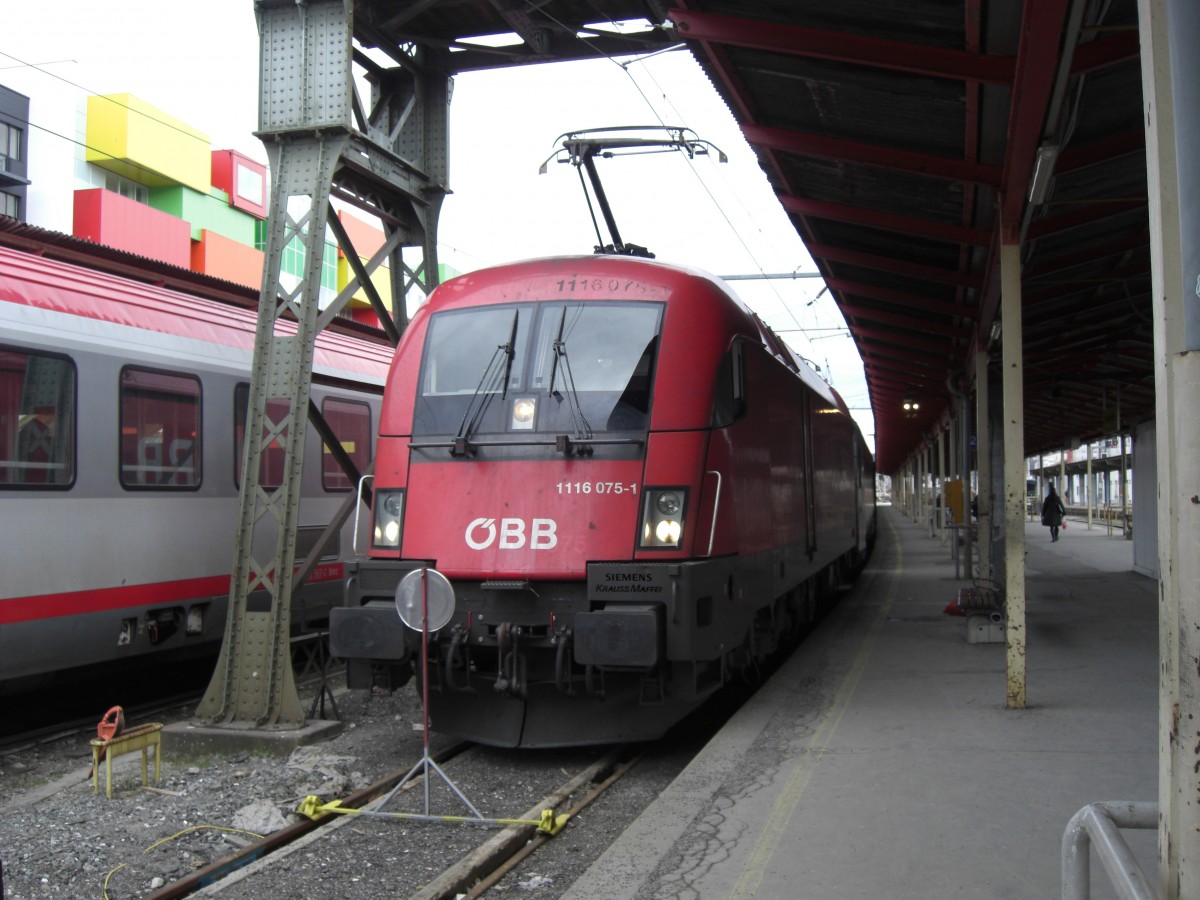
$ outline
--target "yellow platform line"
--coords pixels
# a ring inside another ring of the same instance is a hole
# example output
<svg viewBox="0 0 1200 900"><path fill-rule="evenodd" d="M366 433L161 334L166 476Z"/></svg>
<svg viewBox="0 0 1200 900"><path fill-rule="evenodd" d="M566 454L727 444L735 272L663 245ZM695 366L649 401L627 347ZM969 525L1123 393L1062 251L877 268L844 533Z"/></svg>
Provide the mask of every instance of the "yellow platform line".
<svg viewBox="0 0 1200 900"><path fill-rule="evenodd" d="M902 564L903 554L890 521L885 518L896 552L891 581L886 597L852 663L841 683L832 703L821 720L808 745L795 760L786 782L774 804L742 873L729 896L731 900L744 900L754 896L761 884L766 864L775 853L790 820L805 791L847 708L871 656L878 636L894 602Z"/></svg>

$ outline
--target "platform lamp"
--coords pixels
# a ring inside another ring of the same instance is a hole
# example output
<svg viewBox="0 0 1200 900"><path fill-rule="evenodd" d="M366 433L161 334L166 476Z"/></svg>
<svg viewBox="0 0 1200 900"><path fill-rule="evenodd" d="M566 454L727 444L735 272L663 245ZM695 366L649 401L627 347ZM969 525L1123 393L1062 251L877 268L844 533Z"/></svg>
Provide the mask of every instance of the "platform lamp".
<svg viewBox="0 0 1200 900"><path fill-rule="evenodd" d="M1048 143L1042 145L1037 149L1032 177L1030 182L1028 198L1029 202L1032 206L1041 206L1045 201L1059 150L1057 145Z"/></svg>
<svg viewBox="0 0 1200 900"><path fill-rule="evenodd" d="M903 401L902 408L905 418L912 419L918 415L920 404L914 397L906 397Z"/></svg>

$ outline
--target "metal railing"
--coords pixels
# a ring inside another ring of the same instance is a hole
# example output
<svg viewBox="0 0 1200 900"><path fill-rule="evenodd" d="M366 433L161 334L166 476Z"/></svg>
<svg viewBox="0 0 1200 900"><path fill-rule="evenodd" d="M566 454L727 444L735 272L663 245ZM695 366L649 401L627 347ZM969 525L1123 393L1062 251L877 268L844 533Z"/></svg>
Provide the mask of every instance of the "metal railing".
<svg viewBox="0 0 1200 900"><path fill-rule="evenodd" d="M1119 829L1152 829L1158 827L1158 802L1104 801L1085 806L1072 817L1064 832L1062 843L1062 900L1090 900L1090 847L1095 847L1098 856L1121 900L1155 900L1156 894Z"/></svg>

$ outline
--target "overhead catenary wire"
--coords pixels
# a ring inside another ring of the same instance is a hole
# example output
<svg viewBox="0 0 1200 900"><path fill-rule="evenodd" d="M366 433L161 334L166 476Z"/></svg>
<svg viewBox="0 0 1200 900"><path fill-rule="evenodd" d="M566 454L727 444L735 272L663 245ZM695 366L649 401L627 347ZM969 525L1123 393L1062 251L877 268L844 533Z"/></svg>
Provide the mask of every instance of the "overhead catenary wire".
<svg viewBox="0 0 1200 900"><path fill-rule="evenodd" d="M16 68L20 67L29 68L69 85L87 94L104 100L129 112L143 117L157 124L178 132L190 139L201 142L209 147L208 138L198 135L195 131L157 117L143 110L136 109L128 105L115 100L111 95L101 94L62 76L42 68L42 64L29 63L1 49L0 55L8 58L19 64ZM57 136L64 137L53 132L49 132Z"/></svg>
<svg viewBox="0 0 1200 900"><path fill-rule="evenodd" d="M724 221L736 240L758 268L764 279L768 277L759 262L757 255L747 242L709 186L701 176L689 155L687 161L693 175L715 210ZM595 51L597 57L607 60L621 69L659 124L664 128L668 127L662 115L630 70L631 65L661 54L662 48L649 54L636 56L623 62ZM771 291L800 333L805 333L806 329L796 316L789 303L772 284ZM665 102L677 115L678 120L686 122L686 117L681 114L667 93L647 69L647 75L659 90ZM566 28L565 24L531 2L526 0L526 5L531 13L537 13L561 28ZM738 192L730 190L731 194L740 201ZM743 205L742 209L747 218L752 218ZM618 23L610 21L614 28L619 28Z"/></svg>
<svg viewBox="0 0 1200 900"><path fill-rule="evenodd" d="M145 172L150 175L158 176L160 174L134 161L116 157L105 151L73 138L69 137L51 129L26 119L27 120L17 120L28 127L58 138L79 147L93 152L114 160L118 160L132 168Z"/></svg>
<svg viewBox="0 0 1200 900"><path fill-rule="evenodd" d="M629 69L631 65L659 55L664 51L660 48L649 54L635 56L623 63L596 50L597 57L608 61L622 70L654 116L662 127L668 127L666 122ZM754 253L745 242L719 202L696 170L689 156L688 163L702 188L737 239L752 259L756 258ZM524 0L530 12L537 12L564 29L568 27L530 0ZM659 89L670 108L678 113L678 109L651 74L651 79ZM678 115L679 121L685 121L684 116ZM618 23L610 21L614 27L618 27Z"/></svg>
<svg viewBox="0 0 1200 900"><path fill-rule="evenodd" d="M747 242L709 186L701 176L690 155L686 160L698 183L747 255L755 262L764 280L770 278L759 263L757 255ZM595 51L597 57L607 60L621 69L654 116L663 127L667 127L663 117L630 70L630 66L663 53L662 47L648 54L635 56L623 62ZM808 329L800 322L790 304L772 283L770 290L794 324L797 331L806 336ZM686 117L682 115L667 92L646 68L647 75L658 89L669 108L675 112L677 120L686 123ZM538 14L564 30L566 25L529 0L524 1L531 14ZM738 191L728 191L740 205L741 201ZM742 210L747 218L754 220L743 204ZM610 25L619 30L620 24L609 19ZM718 170L716 175L728 186Z"/></svg>
<svg viewBox="0 0 1200 900"><path fill-rule="evenodd" d="M8 68L28 68L69 85L89 96L96 97L166 128L176 131L187 138L203 143L207 149L210 145L207 137L202 137L193 130L186 129L141 110L115 100L112 96L98 93L78 83L42 68L50 63L29 63L1 49L0 55L16 62L19 65ZM60 139L83 149L123 163L131 168L158 178L159 173L133 160L116 157L106 151L25 118L17 121L27 127ZM56 62L74 62L74 60L57 60Z"/></svg>

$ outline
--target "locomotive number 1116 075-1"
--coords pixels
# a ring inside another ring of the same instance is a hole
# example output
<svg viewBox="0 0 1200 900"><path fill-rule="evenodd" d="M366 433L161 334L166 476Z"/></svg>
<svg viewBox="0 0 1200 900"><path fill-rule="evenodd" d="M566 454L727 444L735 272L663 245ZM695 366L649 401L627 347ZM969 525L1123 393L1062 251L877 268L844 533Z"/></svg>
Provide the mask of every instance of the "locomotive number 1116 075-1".
<svg viewBox="0 0 1200 900"><path fill-rule="evenodd" d="M577 482L560 482L556 485L558 494L613 494L617 495L628 494L636 496L638 492L638 483L606 482L602 481L590 482Z"/></svg>

